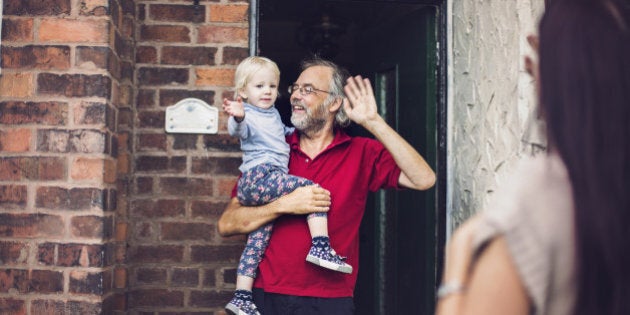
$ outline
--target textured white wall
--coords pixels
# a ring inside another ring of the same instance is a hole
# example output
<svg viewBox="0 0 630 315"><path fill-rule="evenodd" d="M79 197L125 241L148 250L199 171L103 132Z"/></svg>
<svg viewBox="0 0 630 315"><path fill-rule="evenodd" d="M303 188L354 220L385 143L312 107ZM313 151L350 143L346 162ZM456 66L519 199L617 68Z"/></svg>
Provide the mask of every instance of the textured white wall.
<svg viewBox="0 0 630 315"><path fill-rule="evenodd" d="M522 156L538 150L545 145L535 113L536 98L532 79L524 71L524 56L532 53L525 36L536 32L539 18L544 8L544 0L452 0L449 4L450 34L449 96L448 203L448 226L452 229L472 214L483 209L496 189L513 169L516 161Z"/></svg>

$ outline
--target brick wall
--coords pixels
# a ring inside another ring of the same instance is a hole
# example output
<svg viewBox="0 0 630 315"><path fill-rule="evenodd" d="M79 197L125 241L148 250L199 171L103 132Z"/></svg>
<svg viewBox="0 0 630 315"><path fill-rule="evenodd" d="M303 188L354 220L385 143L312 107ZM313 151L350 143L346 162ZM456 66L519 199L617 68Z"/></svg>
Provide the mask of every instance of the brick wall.
<svg viewBox="0 0 630 315"><path fill-rule="evenodd" d="M233 95L232 84L235 67L248 53L248 1L202 0L197 8L189 0L3 0L2 73L0 77L0 314L223 314L223 307L234 289L236 263L243 245L244 237L222 238L216 233L216 220L225 206L238 173L240 154L237 140L226 134L226 117L222 112L219 133L214 135L168 134L164 132L164 109L185 97L197 97L216 107L224 97Z"/></svg>
<svg viewBox="0 0 630 315"><path fill-rule="evenodd" d="M236 263L243 246L243 237L223 239L216 233L216 221L225 206L237 176L240 154L237 139L226 134L226 117L221 111L219 135L168 134L164 132L165 108L184 98L195 97L219 107L223 97L232 95L233 76L236 65L248 55L248 1L201 1L197 8L192 1L154 0L137 0L136 63L135 74L137 86L136 106L133 111L135 129L129 140L133 156L130 167L133 178L129 188L129 309L131 314L221 314L234 289Z"/></svg>
<svg viewBox="0 0 630 315"><path fill-rule="evenodd" d="M125 309L126 273L125 264L126 221L119 205L119 187L127 178L124 158L119 164L118 157L128 155L127 133L118 134L119 121L124 111L131 112L134 90L133 80L134 54L133 40L135 8L131 0L3 0L2 52L2 74L0 78L0 314L105 314L122 313Z"/></svg>

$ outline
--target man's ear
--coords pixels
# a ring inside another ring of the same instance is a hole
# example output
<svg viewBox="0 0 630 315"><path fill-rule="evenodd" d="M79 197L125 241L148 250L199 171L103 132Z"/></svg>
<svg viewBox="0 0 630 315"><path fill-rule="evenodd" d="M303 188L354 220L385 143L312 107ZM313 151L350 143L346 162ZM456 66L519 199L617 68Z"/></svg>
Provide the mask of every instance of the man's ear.
<svg viewBox="0 0 630 315"><path fill-rule="evenodd" d="M329 111L332 112L336 112L339 110L343 103L343 98L341 97L337 97L329 107Z"/></svg>

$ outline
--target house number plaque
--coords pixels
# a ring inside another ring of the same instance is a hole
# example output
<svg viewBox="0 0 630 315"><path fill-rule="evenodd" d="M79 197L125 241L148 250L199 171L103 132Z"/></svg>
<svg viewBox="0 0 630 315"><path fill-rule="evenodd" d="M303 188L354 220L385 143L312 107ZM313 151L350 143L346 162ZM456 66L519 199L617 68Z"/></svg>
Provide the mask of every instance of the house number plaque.
<svg viewBox="0 0 630 315"><path fill-rule="evenodd" d="M166 108L165 128L166 132L171 133L209 134L215 134L218 130L218 109L208 104L204 101L196 98L186 98L173 105Z"/></svg>

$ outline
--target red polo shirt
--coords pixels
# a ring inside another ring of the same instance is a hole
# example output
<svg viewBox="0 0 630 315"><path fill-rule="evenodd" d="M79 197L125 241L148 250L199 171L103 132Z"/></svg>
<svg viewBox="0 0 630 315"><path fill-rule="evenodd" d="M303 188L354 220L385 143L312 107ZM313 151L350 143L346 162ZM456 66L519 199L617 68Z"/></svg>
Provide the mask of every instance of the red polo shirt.
<svg viewBox="0 0 630 315"><path fill-rule="evenodd" d="M333 271L311 264L305 260L311 244L311 239L305 216L284 215L275 221L270 242L259 268L259 272L255 282L255 287L263 288L267 292L301 296L324 297L349 297L353 295L358 272L359 246L359 228L365 208L368 192L384 188L397 188L401 171L387 150L377 140L360 137L350 137L341 131L336 131L333 141L322 153L312 159L299 149L299 137L297 132L286 138L291 148L289 166L289 173L307 178L330 191L332 204L328 216L328 228L332 246L339 255L348 257L347 262L354 268L351 275Z"/></svg>

